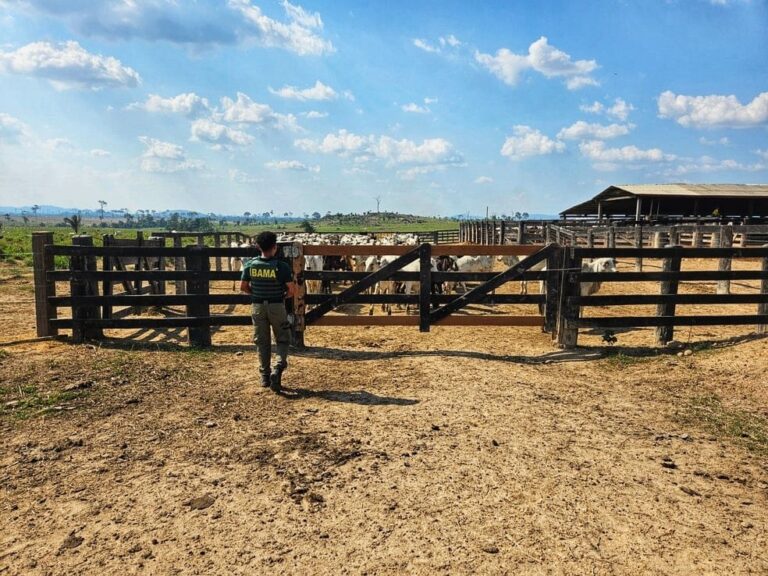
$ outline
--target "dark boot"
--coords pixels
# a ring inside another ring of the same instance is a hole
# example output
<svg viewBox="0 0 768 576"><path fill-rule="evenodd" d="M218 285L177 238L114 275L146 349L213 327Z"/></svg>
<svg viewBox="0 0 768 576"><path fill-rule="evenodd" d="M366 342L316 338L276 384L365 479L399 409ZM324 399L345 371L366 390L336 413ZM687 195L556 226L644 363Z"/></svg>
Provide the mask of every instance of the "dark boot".
<svg viewBox="0 0 768 576"><path fill-rule="evenodd" d="M280 392L282 390L281 379L283 373L287 367L287 362L280 363L274 368L270 377L271 382L271 386L272 391L276 392Z"/></svg>
<svg viewBox="0 0 768 576"><path fill-rule="evenodd" d="M261 373L261 385L266 388L267 388L271 386L271 378L269 373L268 371L266 372Z"/></svg>

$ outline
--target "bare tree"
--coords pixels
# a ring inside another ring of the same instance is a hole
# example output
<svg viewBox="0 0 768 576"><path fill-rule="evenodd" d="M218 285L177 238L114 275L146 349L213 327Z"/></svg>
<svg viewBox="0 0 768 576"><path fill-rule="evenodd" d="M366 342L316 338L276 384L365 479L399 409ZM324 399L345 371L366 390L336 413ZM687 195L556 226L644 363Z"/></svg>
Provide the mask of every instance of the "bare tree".
<svg viewBox="0 0 768 576"><path fill-rule="evenodd" d="M103 221L104 219L104 212L105 214L104 207L109 203L106 201L102 200L98 200L98 202L100 206L100 220Z"/></svg>
<svg viewBox="0 0 768 576"><path fill-rule="evenodd" d="M376 202L376 211L378 215L380 212L381 195L376 195L374 198Z"/></svg>

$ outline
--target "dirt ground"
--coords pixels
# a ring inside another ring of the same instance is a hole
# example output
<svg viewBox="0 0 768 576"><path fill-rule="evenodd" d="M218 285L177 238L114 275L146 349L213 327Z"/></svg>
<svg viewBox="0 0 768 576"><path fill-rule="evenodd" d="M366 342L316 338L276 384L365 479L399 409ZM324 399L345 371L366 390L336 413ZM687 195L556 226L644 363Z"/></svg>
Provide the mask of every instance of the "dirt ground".
<svg viewBox="0 0 768 576"><path fill-rule="evenodd" d="M187 350L183 331L134 335L116 332L105 342L74 346L63 340L35 341L30 273L0 268L0 574L625 574L768 575L768 340L751 334L755 327L678 329L679 350L655 350L652 329L617 331L618 344L604 347L601 332L582 331L579 349L560 352L538 328L437 328L423 335L414 328L312 328L307 334L308 349L291 357L284 396L261 389L248 328L226 328L216 332L212 351ZM603 293L630 293L640 286L612 284ZM713 292L712 283L684 286L685 291ZM711 307L685 307L682 312L719 313ZM733 313L754 313L754 306L732 306ZM734 292L753 290L755 285L734 283ZM628 313L648 313L648 309L628 307ZM625 313L596 309L592 315Z"/></svg>

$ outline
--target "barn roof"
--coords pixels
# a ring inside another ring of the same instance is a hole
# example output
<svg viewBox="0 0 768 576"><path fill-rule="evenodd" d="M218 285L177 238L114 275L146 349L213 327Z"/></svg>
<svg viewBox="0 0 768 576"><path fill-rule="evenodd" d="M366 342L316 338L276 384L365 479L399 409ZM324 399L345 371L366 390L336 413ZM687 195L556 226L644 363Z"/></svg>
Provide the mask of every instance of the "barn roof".
<svg viewBox="0 0 768 576"><path fill-rule="evenodd" d="M602 213L606 215L617 214L634 215L637 198L642 199L646 209L652 205L648 200L655 201L655 212L659 214L678 215L693 214L700 211L706 215L711 208L716 208L722 213L729 213L745 215L756 215L766 212L768 208L768 184L700 184L672 183L668 184L623 184L610 186L591 199L562 211L560 215L597 215L599 204Z"/></svg>

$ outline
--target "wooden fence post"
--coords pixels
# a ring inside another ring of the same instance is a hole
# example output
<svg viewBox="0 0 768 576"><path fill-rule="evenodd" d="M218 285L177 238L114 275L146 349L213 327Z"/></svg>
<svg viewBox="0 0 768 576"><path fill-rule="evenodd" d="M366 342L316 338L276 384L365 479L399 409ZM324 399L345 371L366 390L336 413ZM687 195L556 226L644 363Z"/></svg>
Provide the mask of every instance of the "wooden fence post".
<svg viewBox="0 0 768 576"><path fill-rule="evenodd" d="M210 307L208 298L209 290L209 277L210 263L207 249L203 246L189 246L184 257L187 270L195 272L195 276L187 281L187 293L199 296L194 300L186 305L186 315L191 318L210 317ZM210 325L190 326L188 330L188 341L191 347L209 347L211 343Z"/></svg>
<svg viewBox="0 0 768 576"><path fill-rule="evenodd" d="M184 280L178 279L174 281L175 285L175 294L186 294L186 285ZM185 257L181 256L176 256L174 259L174 270L178 272L184 270ZM182 238L177 235L173 235L173 248L182 248Z"/></svg>
<svg viewBox="0 0 768 576"><path fill-rule="evenodd" d="M692 235L692 244L691 244L693 248L701 248L702 244L703 234L702 234L700 225L694 225Z"/></svg>
<svg viewBox="0 0 768 576"><path fill-rule="evenodd" d="M764 301L758 304L757 311L757 315L764 315L768 314L768 278L762 278L760 285L760 293L765 296ZM761 272L768 272L768 256L761 259ZM768 333L768 324L759 324L756 331L760 334L764 334ZM761 247L768 248L768 244L765 244Z"/></svg>
<svg viewBox="0 0 768 576"><path fill-rule="evenodd" d="M303 244L296 242L292 244L292 256L291 260L295 281L296 279L296 289L292 301L293 324L292 329L293 345L298 348L305 348L304 338L306 303L305 304L306 286L303 277L305 262Z"/></svg>
<svg viewBox="0 0 768 576"><path fill-rule="evenodd" d="M559 347L568 349L576 347L578 340L578 320L580 312L580 305L571 302L571 298L580 296L581 257L577 255L576 248L564 248L563 271L564 276L563 291L561 297L557 333Z"/></svg>
<svg viewBox="0 0 768 576"><path fill-rule="evenodd" d="M506 244L506 222L505 220L501 220L500 225L500 229L501 245Z"/></svg>
<svg viewBox="0 0 768 576"><path fill-rule="evenodd" d="M98 339L103 337L103 332L101 328L85 327L88 319L100 319L100 310L98 306L90 305L86 306L73 303L72 308L73 330L72 337L74 343L81 343L86 339ZM72 298L98 295L98 281L79 278L73 278L70 282L70 293ZM96 256L84 256L78 255L71 257L70 269L75 272L97 271ZM72 237L72 246L93 247L93 238L89 235L80 235Z"/></svg>
<svg viewBox="0 0 768 576"><path fill-rule="evenodd" d="M113 292L113 285L111 279L105 278L102 283L102 294L105 296L110 296ZM102 271L107 272L112 271L113 267L112 257L106 255L103 256ZM106 319L108 318L112 318L113 307L108 304L104 304L102 308L102 317ZM106 234L102 236L102 243L105 248L113 245L114 235L110 234Z"/></svg>
<svg viewBox="0 0 768 576"><path fill-rule="evenodd" d="M607 233L607 244L608 248L612 249L616 249L616 231L614 226L609 226Z"/></svg>
<svg viewBox="0 0 768 576"><path fill-rule="evenodd" d="M728 226L723 226L720 236L720 248L731 248L733 241L733 233L732 228ZM717 282L716 294L730 294L730 279L722 279ZM721 258L718 263L718 271L726 272L731 270L732 261L730 256L725 258Z"/></svg>
<svg viewBox="0 0 768 576"><path fill-rule="evenodd" d="M641 225L636 225L634 232L634 244L635 248L639 249L643 249L643 231ZM643 260L642 256L636 257L635 268L637 272L643 272Z"/></svg>
<svg viewBox="0 0 768 576"><path fill-rule="evenodd" d="M673 225L669 229L669 238L667 246L678 246L680 243L680 235L678 227Z"/></svg>
<svg viewBox="0 0 768 576"><path fill-rule="evenodd" d="M678 272L681 270L682 250L682 246L678 245L669 245L670 252L670 256L664 259L662 263L662 272ZM663 346L673 339L674 333L674 323L656 327L656 342L658 346ZM660 285L660 295L677 295L679 281L677 278L662 281ZM657 316L662 317L674 317L676 306L674 303L662 302L657 305Z"/></svg>
<svg viewBox="0 0 768 576"><path fill-rule="evenodd" d="M431 254L432 252L430 244L421 244L419 248L419 253L420 271L419 276L420 280L419 287L419 328L420 332L430 332L430 326L431 291L432 285Z"/></svg>
<svg viewBox="0 0 768 576"><path fill-rule="evenodd" d="M215 257L215 271L220 272L222 268L222 264L221 255L217 254ZM218 249L221 244L220 233L216 232L214 235L214 247Z"/></svg>
<svg viewBox="0 0 768 576"><path fill-rule="evenodd" d="M57 317L57 308L50 304L48 298L56 295L56 289L55 282L47 279L47 273L55 268L53 255L45 253L45 245L53 245L53 232L32 232L33 269L35 296L36 324L36 333L38 337L54 336L58 334L57 328L51 326L50 320Z"/></svg>
<svg viewBox="0 0 768 576"><path fill-rule="evenodd" d="M546 283L546 298L543 311L544 319L542 330L546 333L550 333L554 340L557 336L557 318L560 299L560 282L563 273L559 270L563 266L563 262L565 249L559 246L553 253L549 255L547 260Z"/></svg>

